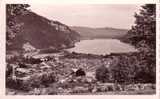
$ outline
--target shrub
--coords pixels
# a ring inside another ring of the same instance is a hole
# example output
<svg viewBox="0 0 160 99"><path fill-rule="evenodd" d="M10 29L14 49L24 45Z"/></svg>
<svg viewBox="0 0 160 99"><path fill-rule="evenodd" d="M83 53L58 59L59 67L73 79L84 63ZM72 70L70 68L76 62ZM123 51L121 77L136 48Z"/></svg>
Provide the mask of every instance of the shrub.
<svg viewBox="0 0 160 99"><path fill-rule="evenodd" d="M17 78L15 79L11 78L13 77L8 77L6 80L6 87L15 89L19 90L28 91L32 88L29 87L29 84L24 82L23 80Z"/></svg>
<svg viewBox="0 0 160 99"><path fill-rule="evenodd" d="M54 72L49 72L51 73L44 73L33 75L29 81L31 81L27 83L30 83L30 86L33 87L37 88L41 86L47 86L51 83L53 83L57 81L57 78Z"/></svg>
<svg viewBox="0 0 160 99"><path fill-rule="evenodd" d="M100 67L96 69L96 79L99 81L104 83L105 82L109 81L109 72L108 68L107 68L104 66L100 66Z"/></svg>
<svg viewBox="0 0 160 99"><path fill-rule="evenodd" d="M57 78L53 72L49 72L51 73L46 73L36 74L31 76L31 75L25 78L20 78L16 77L14 80L13 77L7 77L6 80L6 87L11 88L17 89L20 90L28 91L33 89L34 88L39 88L43 86L46 86L47 88L48 85L57 81Z"/></svg>

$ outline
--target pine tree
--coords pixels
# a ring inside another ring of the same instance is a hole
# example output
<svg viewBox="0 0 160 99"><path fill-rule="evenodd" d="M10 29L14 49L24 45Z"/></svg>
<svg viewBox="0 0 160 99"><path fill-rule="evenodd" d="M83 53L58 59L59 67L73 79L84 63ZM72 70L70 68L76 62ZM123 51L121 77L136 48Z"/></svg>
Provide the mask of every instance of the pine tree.
<svg viewBox="0 0 160 99"><path fill-rule="evenodd" d="M155 82L156 74L156 55L156 5L154 4L147 4L143 6L142 7L142 8L138 14L136 12L135 15L136 21L134 27L133 25L131 31L130 29L126 37L127 38L126 41L130 43L136 47L139 51L140 54L139 55L140 67L141 69L139 73L143 72L141 71L145 72L145 74L149 75L147 79L145 76L144 80L146 80L146 82L150 82L151 81ZM143 76L141 77L143 78Z"/></svg>

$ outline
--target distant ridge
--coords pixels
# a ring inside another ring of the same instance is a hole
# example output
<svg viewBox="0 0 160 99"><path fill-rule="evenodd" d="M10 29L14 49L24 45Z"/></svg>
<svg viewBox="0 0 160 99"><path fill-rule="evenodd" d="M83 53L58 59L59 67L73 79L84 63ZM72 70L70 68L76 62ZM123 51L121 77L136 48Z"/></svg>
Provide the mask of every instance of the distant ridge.
<svg viewBox="0 0 160 99"><path fill-rule="evenodd" d="M70 28L78 32L80 35L82 39L86 39L101 38L110 38L119 39L126 35L128 30L126 29L119 29L110 27L98 28L87 27L79 26L70 26Z"/></svg>

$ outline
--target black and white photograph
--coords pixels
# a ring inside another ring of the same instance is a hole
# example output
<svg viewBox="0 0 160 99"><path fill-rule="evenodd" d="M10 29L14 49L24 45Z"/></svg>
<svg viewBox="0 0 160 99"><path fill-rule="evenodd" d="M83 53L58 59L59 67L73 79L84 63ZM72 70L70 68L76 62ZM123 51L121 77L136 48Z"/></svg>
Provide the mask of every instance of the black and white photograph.
<svg viewBox="0 0 160 99"><path fill-rule="evenodd" d="M20 4L5 4L6 24L6 55L5 60L6 64L5 71L5 94L8 95L155 95L157 87L156 86L156 4L49 4L29 4L24 3Z"/></svg>

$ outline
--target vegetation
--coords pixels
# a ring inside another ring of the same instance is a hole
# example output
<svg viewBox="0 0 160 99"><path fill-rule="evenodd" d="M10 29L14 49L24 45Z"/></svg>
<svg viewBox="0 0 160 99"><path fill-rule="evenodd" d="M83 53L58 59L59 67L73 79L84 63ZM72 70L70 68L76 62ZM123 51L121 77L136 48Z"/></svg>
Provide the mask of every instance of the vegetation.
<svg viewBox="0 0 160 99"><path fill-rule="evenodd" d="M135 16L136 19L135 24L132 28L133 29L129 30L124 41L133 45L137 48L139 52L135 53L128 54L124 55L123 54L115 55L117 56L112 55L113 63L110 70L112 78L112 80L113 78L115 83L155 83L156 81L156 12L155 7L157 7L153 4L149 4L142 6L142 9L141 9L139 14L136 13ZM102 68L104 69L97 69L101 71L98 72L102 79L107 79L104 77L103 76L107 74L103 71L105 71L105 67Z"/></svg>
<svg viewBox="0 0 160 99"><path fill-rule="evenodd" d="M22 26L22 23L16 23L18 22L14 19L19 15L23 15L27 10L26 8L30 7L29 6L28 4L11 4L13 5L7 4L6 9L7 18L6 20L7 28L6 26L7 30L7 33L6 31L7 36L6 34L7 44L6 42L7 46L8 46L12 44L12 42L20 31L20 27Z"/></svg>
<svg viewBox="0 0 160 99"><path fill-rule="evenodd" d="M27 47L23 45L29 44L31 46L29 47L30 49L32 45L32 48L37 49L46 49L52 46L52 47L59 48L66 48L73 47L75 42L79 41L79 34L75 31L70 29L68 26L61 23L57 21L53 21L45 18L33 12L28 9L29 5L13 4L8 4L7 7L7 47L8 51L13 50L11 51L23 50L24 47Z"/></svg>
<svg viewBox="0 0 160 99"><path fill-rule="evenodd" d="M130 59L128 63L124 63L125 62L119 63L119 61L117 60L124 59L131 57L124 55L123 57L121 53L117 59L117 56L112 56L109 58L102 58L104 57L98 58L100 57L88 58L86 54L86 56L82 58L70 58L66 57L60 58L56 61L53 56L51 60L39 63L33 64L31 58L30 62L25 61L16 65L14 64L7 66L8 68L9 69L5 72L8 74L6 78L6 87L12 89L24 91L28 94L46 94L44 95L51 94L78 94L83 93L94 94L98 93L103 92L103 94L107 94L109 92L116 92L127 91L125 92L131 91L135 91L136 92L142 90L138 93L148 94L142 91L146 90L150 90L150 94L154 93L155 88L154 84L150 84L138 83L134 83L134 79L133 80L133 82L129 82L130 78L135 78L134 77L132 73L137 73L135 72L134 72L135 68L131 73L131 68L135 65L136 68L136 64L129 65L131 67L127 67L129 62L136 61L136 59ZM86 74L81 76L77 76L76 71L74 75L74 73L72 69L77 69L78 71L81 67L85 73ZM112 60L111 67L107 68L104 66L106 66L106 62L111 59ZM15 78L11 76L13 76L13 67L17 67L15 70ZM118 66L121 64L119 68ZM15 94L19 94L21 93L17 93ZM137 80L136 78L135 81Z"/></svg>
<svg viewBox="0 0 160 99"><path fill-rule="evenodd" d="M132 44L133 45L139 50L139 54L141 54L137 56L137 58L139 66L137 70L138 74L136 75L140 77L137 77L137 79L145 79L145 82L155 82L156 80L156 5L154 4L147 4L141 7L143 8L141 9L139 14L136 13L135 16L136 20L135 22L135 26L133 26L131 30L130 30L126 36L126 37L125 41Z"/></svg>
<svg viewBox="0 0 160 99"><path fill-rule="evenodd" d="M105 82L109 82L109 77L110 79L109 75L109 71L108 68L107 68L103 65L101 66L100 67L96 69L96 78L99 82L100 81L104 83Z"/></svg>
<svg viewBox="0 0 160 99"><path fill-rule="evenodd" d="M27 54L29 50L35 50L35 48L49 48L45 50L42 50L36 54L53 52L58 50L58 53L53 53L54 55L49 54L48 56L41 58L35 58L31 56L24 57L26 56L20 54L12 56L7 55L6 82L6 88L24 91L28 94L33 94L37 95L42 94L68 94L91 93L95 94L97 93L106 92L104 94L111 92L123 92L114 94L126 94L131 92L131 94L145 94L149 93L151 94L155 93L156 71L156 48L155 15L155 5L151 4L146 4L148 5L142 6L139 14L135 14L136 19L135 24L125 37L124 41L129 43L135 46L139 51L134 53L123 53L107 55L103 56L104 55L79 54L74 52L72 53L67 52L57 49L57 46L61 46L62 48L66 48L66 45L71 44L77 40L79 36L77 34L73 35L72 34L77 33L71 30L65 25L57 21L52 21L42 17L34 13L27 10L28 5L7 5L7 49L9 45L10 46L14 47L16 43L22 43L26 44L26 41L29 42L25 47ZM23 22L23 25L19 25L22 22ZM108 62L110 63L108 67Z"/></svg>

